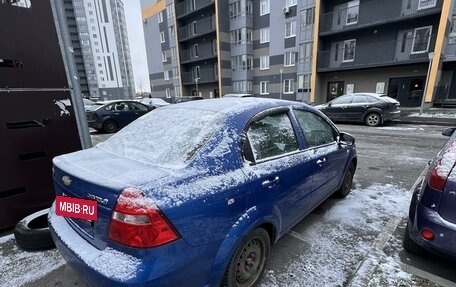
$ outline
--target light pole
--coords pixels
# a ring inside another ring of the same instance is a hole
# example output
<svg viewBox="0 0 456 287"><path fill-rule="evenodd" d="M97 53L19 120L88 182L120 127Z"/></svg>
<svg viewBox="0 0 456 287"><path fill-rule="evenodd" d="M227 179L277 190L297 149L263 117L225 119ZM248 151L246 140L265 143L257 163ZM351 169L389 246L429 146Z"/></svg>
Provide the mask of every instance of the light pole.
<svg viewBox="0 0 456 287"><path fill-rule="evenodd" d="M283 87L283 68L281 68L280 71L280 99L282 99Z"/></svg>
<svg viewBox="0 0 456 287"><path fill-rule="evenodd" d="M197 96L199 96L199 92L198 85L199 77L196 77L195 80L196 88Z"/></svg>
<svg viewBox="0 0 456 287"><path fill-rule="evenodd" d="M419 114L421 115L423 113L425 102L425 98L427 93L429 81L429 78L431 69L432 61L434 57L434 52L430 52L429 54L428 52L429 63L426 80L424 90L424 92L422 96L420 108Z"/></svg>

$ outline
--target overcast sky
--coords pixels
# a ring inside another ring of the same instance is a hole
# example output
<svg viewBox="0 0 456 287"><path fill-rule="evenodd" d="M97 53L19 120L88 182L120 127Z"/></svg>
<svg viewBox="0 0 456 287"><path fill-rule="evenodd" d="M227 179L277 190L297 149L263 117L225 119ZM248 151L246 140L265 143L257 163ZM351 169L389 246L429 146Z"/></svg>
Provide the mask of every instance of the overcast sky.
<svg viewBox="0 0 456 287"><path fill-rule="evenodd" d="M142 90L150 92L150 87L148 77L148 71L145 47L140 4L140 0L127 0L129 1L124 1L125 5L124 4L130 51L135 84L137 92L142 86Z"/></svg>

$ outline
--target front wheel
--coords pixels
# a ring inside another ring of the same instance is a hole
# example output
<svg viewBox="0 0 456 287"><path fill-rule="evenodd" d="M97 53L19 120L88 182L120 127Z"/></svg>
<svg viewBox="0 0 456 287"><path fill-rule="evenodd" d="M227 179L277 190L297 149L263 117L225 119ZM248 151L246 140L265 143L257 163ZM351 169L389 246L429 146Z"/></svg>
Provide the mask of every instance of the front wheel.
<svg viewBox="0 0 456 287"><path fill-rule="evenodd" d="M373 112L371 113L370 113L366 116L365 121L366 125L374 127L380 125L381 123L381 118L380 114Z"/></svg>
<svg viewBox="0 0 456 287"><path fill-rule="evenodd" d="M253 286L257 283L263 272L269 257L271 246L269 235L263 228L257 228L245 238L242 241L236 250L228 265L223 278L222 286L231 287L248 287Z"/></svg>

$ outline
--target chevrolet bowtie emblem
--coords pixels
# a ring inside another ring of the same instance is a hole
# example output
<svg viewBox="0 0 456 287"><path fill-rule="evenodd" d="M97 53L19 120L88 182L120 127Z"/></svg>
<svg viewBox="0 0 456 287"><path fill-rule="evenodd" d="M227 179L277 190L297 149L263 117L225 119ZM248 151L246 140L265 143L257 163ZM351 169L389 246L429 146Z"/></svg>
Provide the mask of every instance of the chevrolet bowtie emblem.
<svg viewBox="0 0 456 287"><path fill-rule="evenodd" d="M67 175L63 176L62 177L62 182L63 182L65 186L70 186L72 181L69 176L65 176Z"/></svg>

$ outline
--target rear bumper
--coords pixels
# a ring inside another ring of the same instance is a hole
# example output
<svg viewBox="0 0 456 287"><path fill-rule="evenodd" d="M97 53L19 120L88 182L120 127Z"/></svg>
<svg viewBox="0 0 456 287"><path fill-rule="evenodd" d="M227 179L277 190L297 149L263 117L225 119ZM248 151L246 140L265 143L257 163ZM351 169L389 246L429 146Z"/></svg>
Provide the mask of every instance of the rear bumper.
<svg viewBox="0 0 456 287"><path fill-rule="evenodd" d="M152 249L134 250L138 253L134 256L125 253L114 246L99 250L78 235L68 223L64 217L56 216L54 204L49 211L49 227L55 243L62 256L83 281L89 286L101 287L106 286L129 286L133 287L148 286L204 286L209 274L208 265L201 253L206 248L193 248L188 246L183 239L165 246Z"/></svg>
<svg viewBox="0 0 456 287"><path fill-rule="evenodd" d="M409 218L409 234L413 241L424 248L440 256L450 258L454 260L456 259L456 224L447 221L440 216L437 211L431 209L424 206L419 202L416 202L416 207L414 215ZM435 239L431 241L421 238L420 231L425 228L431 230L434 234Z"/></svg>
<svg viewBox="0 0 456 287"><path fill-rule="evenodd" d="M384 121L389 121L398 119L401 115L401 111L399 110L394 110L396 111L386 112L384 115Z"/></svg>

